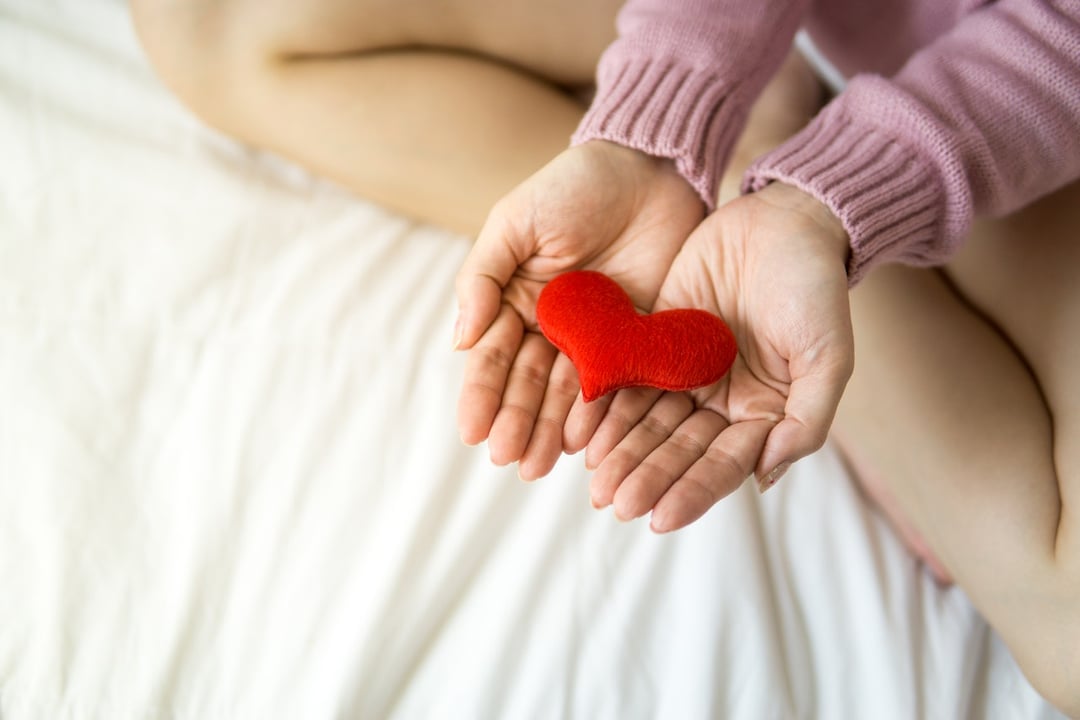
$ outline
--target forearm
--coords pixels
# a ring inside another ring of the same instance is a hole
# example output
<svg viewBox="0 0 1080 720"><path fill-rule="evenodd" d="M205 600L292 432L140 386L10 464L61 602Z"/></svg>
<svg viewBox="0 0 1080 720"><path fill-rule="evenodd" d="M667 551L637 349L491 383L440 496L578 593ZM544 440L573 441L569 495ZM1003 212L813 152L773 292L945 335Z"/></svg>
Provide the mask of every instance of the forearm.
<svg viewBox="0 0 1080 720"><path fill-rule="evenodd" d="M678 169L697 190L708 208L715 207L718 181L753 102L784 59L809 0L787 0L765 3L748 3L735 0L630 0L618 15L619 36L602 57L597 71L597 96L575 134L574 143L604 139L675 160Z"/></svg>
<svg viewBox="0 0 1080 720"><path fill-rule="evenodd" d="M951 32L915 55L896 77L858 76L798 137L753 164L743 186L750 191L777 179L806 189L834 209L852 236L853 252L849 273L854 283L879 262L898 261L916 265L938 265L954 254L965 238L976 215L998 215L1018 208L1080 176L1080 5L1005 0L970 15Z"/></svg>

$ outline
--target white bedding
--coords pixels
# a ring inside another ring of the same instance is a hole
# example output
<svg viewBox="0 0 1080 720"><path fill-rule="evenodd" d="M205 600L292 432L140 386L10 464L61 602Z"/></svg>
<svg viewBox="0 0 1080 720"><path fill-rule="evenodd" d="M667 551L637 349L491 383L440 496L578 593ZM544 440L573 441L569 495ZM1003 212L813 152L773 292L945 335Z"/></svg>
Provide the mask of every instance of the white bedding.
<svg viewBox="0 0 1080 720"><path fill-rule="evenodd" d="M116 0L0 1L0 718L871 718L1053 718L959 590L939 590L862 502L830 448L803 462L763 497L750 484L683 533L655 538L643 521L624 525L590 508L581 458L564 458L551 476L531 486L456 439L454 409L462 359L449 352L453 277L468 240L396 217L278 160L250 151L202 127L159 85L139 51L125 6Z"/></svg>

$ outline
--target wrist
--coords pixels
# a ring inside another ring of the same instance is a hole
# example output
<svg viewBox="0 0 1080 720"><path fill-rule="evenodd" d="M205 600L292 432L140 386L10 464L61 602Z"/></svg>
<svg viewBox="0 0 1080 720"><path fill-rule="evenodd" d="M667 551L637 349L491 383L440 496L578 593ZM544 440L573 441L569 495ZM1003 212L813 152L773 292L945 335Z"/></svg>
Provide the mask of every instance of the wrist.
<svg viewBox="0 0 1080 720"><path fill-rule="evenodd" d="M613 178L621 182L630 180L639 191L638 204L647 203L652 195L658 192L671 199L680 198L680 203L698 201L703 216L707 207L701 202L696 189L678 169L676 161L670 158L659 156L622 144L602 139L590 140L575 147L607 165Z"/></svg>
<svg viewBox="0 0 1080 720"><path fill-rule="evenodd" d="M593 139L576 146L590 153L607 158L613 164L637 172L659 173L677 175L678 173L674 160L668 158L650 154L642 150L615 142L601 139Z"/></svg>
<svg viewBox="0 0 1080 720"><path fill-rule="evenodd" d="M841 261L846 267L851 253L850 238L841 220L826 204L807 192L787 183L775 181L753 194L758 198L775 207L799 213L810 219L822 232L814 234L819 237L827 252Z"/></svg>

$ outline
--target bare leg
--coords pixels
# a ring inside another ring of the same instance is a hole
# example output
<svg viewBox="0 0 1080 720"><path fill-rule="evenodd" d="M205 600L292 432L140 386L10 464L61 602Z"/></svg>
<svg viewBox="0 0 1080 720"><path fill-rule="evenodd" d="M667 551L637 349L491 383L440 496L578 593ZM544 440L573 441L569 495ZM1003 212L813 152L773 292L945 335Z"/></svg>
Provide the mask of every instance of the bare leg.
<svg viewBox="0 0 1080 720"><path fill-rule="evenodd" d="M478 230L493 203L565 147L584 110L573 91L590 84L601 52L614 38L614 16L622 1L533 3L522 0L431 0L407 3L390 0L132 0L135 24L148 54L166 83L204 120L239 139L280 153L396 211L471 234ZM736 196L742 171L751 159L802 127L821 105L822 89L805 63L793 54L759 99L719 190L723 200Z"/></svg>
<svg viewBox="0 0 1080 720"><path fill-rule="evenodd" d="M814 71L800 53L792 51L752 107L744 130L733 150L731 159L720 181L718 191L718 205L739 196L744 172L753 160L777 146L804 127L817 113L827 100L826 91Z"/></svg>
<svg viewBox="0 0 1080 720"><path fill-rule="evenodd" d="M617 2L576 3L569 0L551 3L451 0L405 3L382 0L273 1L133 0L135 24L149 56L168 85L203 119L237 138L280 153L395 210L465 232L475 232L496 200L565 147L583 111L578 101L558 84L579 85L590 83L599 54L613 38Z"/></svg>
<svg viewBox="0 0 1080 720"><path fill-rule="evenodd" d="M1080 265L1080 245L1074 241L1080 222L1080 185L1074 185L1006 220L979 225L966 249L944 273L897 267L879 268L852 293L858 364L836 421L839 437L857 472L887 489L903 515L1005 641L1036 688L1065 711L1080 714L1080 698L1074 678L1080 677L1080 523L1076 509L1080 500L1080 376L1080 287L1072 276Z"/></svg>

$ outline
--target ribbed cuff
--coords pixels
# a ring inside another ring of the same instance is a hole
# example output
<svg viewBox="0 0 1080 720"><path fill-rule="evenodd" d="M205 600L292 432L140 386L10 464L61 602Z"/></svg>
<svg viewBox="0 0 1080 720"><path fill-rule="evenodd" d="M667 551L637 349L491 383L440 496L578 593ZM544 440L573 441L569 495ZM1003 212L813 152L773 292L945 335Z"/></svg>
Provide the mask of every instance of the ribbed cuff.
<svg viewBox="0 0 1080 720"><path fill-rule="evenodd" d="M955 249L947 238L944 215L944 193L933 165L923 159L915 148L906 146L889 132L857 121L847 115L840 103L833 101L801 132L754 162L744 175L743 192L759 190L774 180L798 187L827 205L841 221L850 237L852 250L848 265L849 284L853 286L874 266L891 261L922 266L942 263Z"/></svg>
<svg viewBox="0 0 1080 720"><path fill-rule="evenodd" d="M605 140L636 149L654 156L673 159L677 169L699 193L709 211L715 209L719 178L745 121L746 108L731 84L702 68L681 66L674 61L654 58L626 57L617 62L601 63L597 81L597 96L572 138L572 144L576 145L592 140Z"/></svg>

